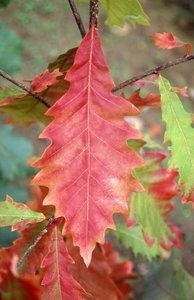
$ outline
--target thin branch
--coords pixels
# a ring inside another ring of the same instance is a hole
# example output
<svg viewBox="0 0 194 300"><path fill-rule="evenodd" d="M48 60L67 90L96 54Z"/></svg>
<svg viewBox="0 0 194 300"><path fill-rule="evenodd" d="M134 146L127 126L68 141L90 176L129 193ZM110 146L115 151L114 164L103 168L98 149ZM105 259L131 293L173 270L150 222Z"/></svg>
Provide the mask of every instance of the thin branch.
<svg viewBox="0 0 194 300"><path fill-rule="evenodd" d="M194 59L194 54L193 54L182 57L175 60L164 63L156 67L139 74L127 80L122 82L118 85L113 88L112 91L113 92L115 92L127 86L128 85L137 81L151 75L156 74L160 71L164 70L173 66L176 65L186 62L190 61L190 60Z"/></svg>
<svg viewBox="0 0 194 300"><path fill-rule="evenodd" d="M89 19L90 29L92 25L93 26L96 28L98 28L98 14L99 10L98 3L99 5L98 0L90 0L90 21Z"/></svg>
<svg viewBox="0 0 194 300"><path fill-rule="evenodd" d="M72 11L77 24L81 35L82 37L83 39L84 37L86 34L86 33L81 17L74 2L74 0L68 0L70 6Z"/></svg>
<svg viewBox="0 0 194 300"><path fill-rule="evenodd" d="M161 285L156 279L155 281L157 286L167 295L172 299L175 300L181 300L179 299L173 294L168 290Z"/></svg>
<svg viewBox="0 0 194 300"><path fill-rule="evenodd" d="M51 106L47 101L46 99L45 99L41 96L35 92L30 88L26 86L22 83L12 77L8 74L1 70L0 71L0 76L6 79L25 91L33 97L40 101L42 103L47 107L50 108Z"/></svg>
<svg viewBox="0 0 194 300"><path fill-rule="evenodd" d="M30 253L35 247L41 239L47 232L48 228L57 220L53 217L51 217L48 222L47 224L41 231L32 244L31 244L20 258L17 264L18 268L19 268L21 264L22 264L24 260Z"/></svg>

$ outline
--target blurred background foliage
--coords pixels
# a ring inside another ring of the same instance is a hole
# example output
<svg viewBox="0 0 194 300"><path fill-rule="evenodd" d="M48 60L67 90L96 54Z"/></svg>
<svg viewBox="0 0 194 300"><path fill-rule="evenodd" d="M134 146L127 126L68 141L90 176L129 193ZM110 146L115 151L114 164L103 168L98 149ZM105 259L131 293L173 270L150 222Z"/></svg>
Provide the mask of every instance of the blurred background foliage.
<svg viewBox="0 0 194 300"><path fill-rule="evenodd" d="M31 1L19 0L0 0L0 68L20 79L32 79L37 73L42 73L49 63L62 53L73 47L79 45L81 39L67 0L35 0ZM105 25L106 14L101 9L99 20L103 47L111 72L116 83L120 82L152 67L166 61L172 60L185 54L181 48L170 51L156 49L148 36L158 32L167 32L171 31L181 40L191 42L194 46L194 0L141 0L141 4L150 18L150 27L138 26L134 28L127 22L123 28L114 26L110 28ZM194 246L193 229L194 219L190 204L182 206L179 199L174 199L176 210L172 215L173 222L181 228L185 245L182 251L174 250L170 258L164 256L164 263L156 257L151 263L139 257L135 258L132 252L115 242L116 247L120 250L122 254L135 261L135 271L140 275L136 283L136 289L137 299L144 300L152 299L163 300L175 299L182 300L190 300L194 298L193 279L189 274L194 275ZM26 164L31 155L40 155L46 144L46 141L38 141L37 137L42 129L41 125L32 125L27 128L20 126L4 125L6 118L0 118L0 135L1 139L0 152L0 200L5 200L6 193L12 196L16 202L25 202L31 197L28 186L30 177L36 172ZM163 74L170 80L172 85L182 87L188 85L189 99L184 98L183 104L188 110L193 106L194 96L194 75L192 62L166 70ZM142 115L142 119L136 123L145 131L151 130L153 124L161 123L160 110L152 110L146 109ZM9 246L12 240L16 238L17 234L7 230L0 231L0 246ZM88 28L88 4L76 3L83 18L85 27ZM10 86L10 83L0 78L0 86ZM152 91L153 87L148 86L143 89L142 94ZM130 94L133 88L125 89L126 94Z"/></svg>

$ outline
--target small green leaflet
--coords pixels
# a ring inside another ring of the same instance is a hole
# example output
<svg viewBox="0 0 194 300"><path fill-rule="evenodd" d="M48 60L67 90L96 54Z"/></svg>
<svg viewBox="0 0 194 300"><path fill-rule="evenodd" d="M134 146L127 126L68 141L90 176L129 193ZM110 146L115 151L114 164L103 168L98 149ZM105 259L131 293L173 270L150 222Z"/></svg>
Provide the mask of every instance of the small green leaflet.
<svg viewBox="0 0 194 300"><path fill-rule="evenodd" d="M121 242L126 246L124 247L130 247L136 256L139 255L144 256L149 260L157 256L159 256L166 252L158 243L154 243L154 245L150 248L146 243L144 239L143 234L141 228L137 225L131 228L129 228L124 224L117 224L117 230L112 232L118 239Z"/></svg>
<svg viewBox="0 0 194 300"><path fill-rule="evenodd" d="M162 117L166 124L166 129L164 142L171 141L170 151L171 149L171 156L169 160L169 168L177 168L179 171L179 183L185 186L184 195L186 198L191 194L194 188L194 132L191 126L192 122L192 115L184 110L183 106L178 96L175 92L172 92L170 84L167 79L159 75L159 86L161 95L161 99Z"/></svg>
<svg viewBox="0 0 194 300"><path fill-rule="evenodd" d="M45 220L45 216L41 213L32 211L29 207L24 204L14 202L12 198L8 196L7 195L6 201L0 202L0 227L3 227L12 225L12 230L16 230L29 223L36 223Z"/></svg>
<svg viewBox="0 0 194 300"><path fill-rule="evenodd" d="M130 21L133 25L138 24L145 25L149 25L149 18L144 12L138 0L108 0L100 0L101 3L107 13L108 17L106 21L109 26L117 25L121 27L123 26L126 20ZM80 0L80 2L88 2L88 0Z"/></svg>
<svg viewBox="0 0 194 300"><path fill-rule="evenodd" d="M147 192L146 190L145 192L139 193L132 193L132 195L129 206L130 214L130 219L135 220L140 226L144 234L150 238L150 239L154 239L157 243L159 243L163 241L167 242L168 240L172 235L168 225L164 219L162 215L162 210L159 206L155 197Z"/></svg>

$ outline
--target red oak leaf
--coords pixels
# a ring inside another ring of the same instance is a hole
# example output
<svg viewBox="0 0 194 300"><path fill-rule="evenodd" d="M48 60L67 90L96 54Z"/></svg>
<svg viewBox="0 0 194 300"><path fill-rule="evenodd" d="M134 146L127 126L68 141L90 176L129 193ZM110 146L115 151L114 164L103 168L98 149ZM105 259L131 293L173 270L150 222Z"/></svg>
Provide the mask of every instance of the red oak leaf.
<svg viewBox="0 0 194 300"><path fill-rule="evenodd" d="M71 265L69 269L74 278L78 281L88 294L88 296L85 296L84 299L91 300L100 300L104 299L109 300L123 300L123 296L120 290L117 285L114 281L112 277L112 266L110 265L104 252L99 245L95 248L90 266L87 268L79 252L78 247L74 247L71 240L69 238L66 243L67 243L67 247L70 254L75 262L75 264Z"/></svg>
<svg viewBox="0 0 194 300"><path fill-rule="evenodd" d="M43 205L54 205L56 209L56 217L64 216L66 220L63 233L72 233L74 245L80 246L80 251L85 263L89 265L96 242L103 243L106 228L116 228L112 217L114 213L121 213L126 214L128 210L127 204L130 191L142 191L143 187L137 180L132 177L132 170L143 165L143 159L131 148L127 146L127 139L140 139L142 135L122 118L126 115L138 114L138 110L130 103L121 97L111 94L111 90L114 84L108 70L101 48L100 39L97 31L92 27L83 40L76 54L74 65L67 73L65 80L70 81L70 87L67 93L46 113L50 116L54 116L54 121L41 133L41 138L49 138L52 142L41 158L34 166L42 168L31 183L48 187L50 191L44 200Z"/></svg>
<svg viewBox="0 0 194 300"><path fill-rule="evenodd" d="M73 259L70 256L67 249L61 233L56 225L55 225L52 232L49 249L47 254L44 258L42 262L41 267L45 269L45 274L42 283L43 287L44 285L42 296L42 300L52 300L56 299L65 300L79 300L83 299L83 294L85 294L84 290L81 287L74 279L68 270L69 266L74 263Z"/></svg>
<svg viewBox="0 0 194 300"><path fill-rule="evenodd" d="M43 74L35 76L31 84L32 89L36 92L38 93L43 91L44 90L49 86L56 84L58 81L59 83L59 79L56 78L59 77L64 74L60 72L59 69L55 69L55 70L51 72L50 73L48 69L46 69Z"/></svg>
<svg viewBox="0 0 194 300"><path fill-rule="evenodd" d="M140 89L134 91L132 95L127 99L139 109L143 109L145 107L160 107L160 95L152 93L149 94L145 97L141 97L140 94Z"/></svg>
<svg viewBox="0 0 194 300"><path fill-rule="evenodd" d="M151 37L154 41L156 46L160 48L164 48L169 49L180 47L185 47L187 56L188 55L191 54L192 49L192 45L190 43L186 43L181 41L176 40L178 39L170 32L170 33L163 32L165 33L157 33L151 36Z"/></svg>
<svg viewBox="0 0 194 300"><path fill-rule="evenodd" d="M130 293L132 297L133 289L133 287L125 280L129 279L137 279L137 276L132 272L133 268L134 267L132 262L130 261L126 261L120 262L120 255L118 252L114 251L113 250L112 244L107 242L103 245L103 249L108 263L111 268L111 273L110 275L113 280L123 295L124 297L128 294Z"/></svg>

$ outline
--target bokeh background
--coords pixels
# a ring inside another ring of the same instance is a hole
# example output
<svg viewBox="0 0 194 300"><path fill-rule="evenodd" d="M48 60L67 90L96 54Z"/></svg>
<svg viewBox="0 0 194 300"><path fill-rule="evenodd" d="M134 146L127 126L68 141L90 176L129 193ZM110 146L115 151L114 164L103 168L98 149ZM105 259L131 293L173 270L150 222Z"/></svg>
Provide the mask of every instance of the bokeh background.
<svg viewBox="0 0 194 300"><path fill-rule="evenodd" d="M20 80L32 79L35 75L43 72L49 63L55 60L57 56L71 48L79 45L81 38L67 1L63 0L34 0L30 1L22 0L0 0L0 68ZM150 26L136 26L135 28L128 23L122 28L116 26L109 28L105 23L106 17L105 13L101 8L99 19L99 30L101 34L104 52L111 72L116 84L152 67L184 55L184 49L176 49L169 51L156 48L149 36L157 32L173 32L180 40L191 42L194 46L194 0L140 0L144 10L150 18ZM6 118L0 116L0 198L4 201L6 193L10 195L17 201L23 202L32 197L28 187L29 178L36 172L25 163L31 155L40 155L48 142L38 140L37 137L42 129L42 125L32 125L26 128L20 126L4 125ZM169 278L172 271L172 267L170 259L163 263L159 260L155 260L150 263L135 257L135 268L139 275L139 279L136 284L137 299L143 300L154 299L163 300L174 299L164 290L172 283ZM190 274L194 275L194 220L191 205L181 205L179 200L175 200L176 212L172 214L173 222L181 227L185 241L185 246L182 252L174 255L181 259L184 267ZM188 86L189 97L182 100L186 110L192 109L194 101L194 62L188 62L162 72L170 81L172 85L181 87ZM141 121L136 120L137 125L145 131L149 131L155 123L162 125L159 109L152 110L147 109L143 113ZM0 246L9 246L16 235L8 230L0 231ZM88 5L83 3L77 3L78 9L83 19L86 29L88 26ZM134 254L117 244L123 254L131 258ZM13 86L8 82L0 77L0 86ZM153 87L148 86L143 89L142 94L152 91ZM125 88L124 92L129 96L133 88ZM162 135L155 138L162 141Z"/></svg>

